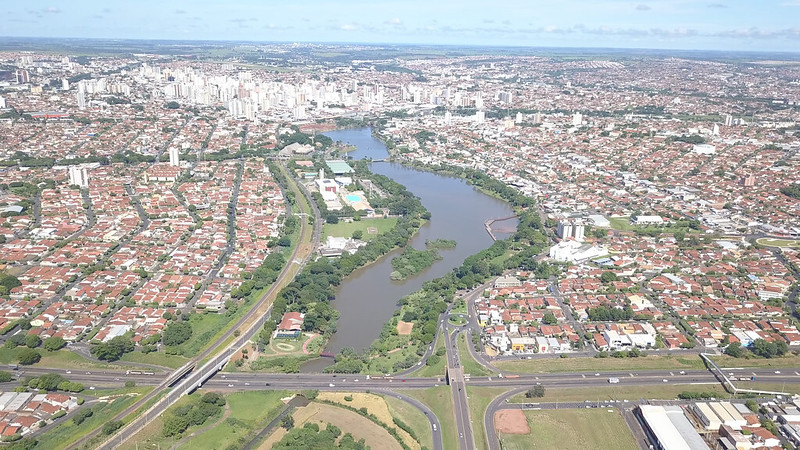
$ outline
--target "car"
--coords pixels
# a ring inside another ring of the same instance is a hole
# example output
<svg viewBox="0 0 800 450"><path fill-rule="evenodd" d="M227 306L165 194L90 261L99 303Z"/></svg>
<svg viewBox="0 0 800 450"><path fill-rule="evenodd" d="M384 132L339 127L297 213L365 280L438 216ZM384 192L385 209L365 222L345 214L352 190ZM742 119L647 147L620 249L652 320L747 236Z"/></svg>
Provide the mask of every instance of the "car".
<svg viewBox="0 0 800 450"><path fill-rule="evenodd" d="M66 373L66 374L70 374L73 372L71 370L67 370Z"/></svg>
<svg viewBox="0 0 800 450"><path fill-rule="evenodd" d="M686 372L682 370L682 371L679 372L680 375L686 375Z"/></svg>
<svg viewBox="0 0 800 450"><path fill-rule="evenodd" d="M663 379L662 382L666 383L667 381L668 383L668 379Z"/></svg>
<svg viewBox="0 0 800 450"><path fill-rule="evenodd" d="M777 370L773 373L777 374L781 374L781 372Z"/></svg>
<svg viewBox="0 0 800 450"><path fill-rule="evenodd" d="M329 383L329 387L335 387L335 385L333 383Z"/></svg>
<svg viewBox="0 0 800 450"><path fill-rule="evenodd" d="M595 373L594 376L599 376L600 374L599 373Z"/></svg>
<svg viewBox="0 0 800 450"><path fill-rule="evenodd" d="M245 386L250 386L250 383L249 382L245 382Z"/></svg>
<svg viewBox="0 0 800 450"><path fill-rule="evenodd" d="M270 383L265 383L265 386L270 386Z"/></svg>
<svg viewBox="0 0 800 450"><path fill-rule="evenodd" d="M95 390L95 387L94 386L90 386L89 389L91 390Z"/></svg>
<svg viewBox="0 0 800 450"><path fill-rule="evenodd" d="M228 384L228 387L234 387L234 384Z"/></svg>

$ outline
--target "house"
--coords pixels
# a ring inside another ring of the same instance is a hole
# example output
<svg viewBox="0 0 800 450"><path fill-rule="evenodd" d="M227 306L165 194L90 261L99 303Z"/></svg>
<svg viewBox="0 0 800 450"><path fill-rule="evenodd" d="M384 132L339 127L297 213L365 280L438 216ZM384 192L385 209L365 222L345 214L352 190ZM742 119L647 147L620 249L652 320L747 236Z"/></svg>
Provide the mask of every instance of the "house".
<svg viewBox="0 0 800 450"><path fill-rule="evenodd" d="M276 330L274 337L277 338L297 338L301 332L305 314L297 312L286 312Z"/></svg>

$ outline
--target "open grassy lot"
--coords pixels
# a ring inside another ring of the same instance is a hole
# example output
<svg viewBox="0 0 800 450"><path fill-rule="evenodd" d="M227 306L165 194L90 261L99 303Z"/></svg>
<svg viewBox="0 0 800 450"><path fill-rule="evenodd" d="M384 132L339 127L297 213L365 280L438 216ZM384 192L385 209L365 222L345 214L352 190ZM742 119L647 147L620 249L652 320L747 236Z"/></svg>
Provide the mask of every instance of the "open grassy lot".
<svg viewBox="0 0 800 450"><path fill-rule="evenodd" d="M499 435L503 448L511 450L518 449L597 449L634 450L638 448L623 418L617 410L610 412L606 409L573 409L575 410L524 411L532 432L526 435L504 434Z"/></svg>
<svg viewBox="0 0 800 450"><path fill-rule="evenodd" d="M511 398L509 402L522 403L553 402L577 402L581 401L600 402L607 400L627 400L634 402L644 399L676 399L679 393L686 391L699 392L716 392L722 397L728 397L721 385L717 384L675 385L666 383L642 386L632 385L626 385L623 379L619 384L591 387L569 388L546 388L545 397L526 399L522 393Z"/></svg>
<svg viewBox="0 0 800 450"><path fill-rule="evenodd" d="M298 408L293 414L295 427L301 427L306 423L317 423L320 429L324 429L329 423L341 429L342 433L350 433L356 440L363 439L369 447L374 449L403 450L395 438L388 433L384 428L359 414L346 409L322 403L313 402L307 406ZM416 450L420 449L417 444Z"/></svg>
<svg viewBox="0 0 800 450"><path fill-rule="evenodd" d="M322 400L326 400L349 406L357 409L366 408L369 414L373 414L382 422L392 427L395 427L392 414L387 403L383 397L373 394L357 393L324 392L319 394L318 398ZM403 430L398 428L398 432L405 444L414 449L419 450L420 446L418 442L409 434ZM366 419L372 424L383 430L383 428ZM392 441L396 440L389 435ZM400 416L400 420L406 421Z"/></svg>
<svg viewBox="0 0 800 450"><path fill-rule="evenodd" d="M453 406L452 393L449 386L441 386L422 390L418 389L406 390L404 393L417 399L423 403L431 409L440 421L444 450L458 450L457 433Z"/></svg>
<svg viewBox="0 0 800 450"><path fill-rule="evenodd" d="M542 373L565 372L595 372L629 370L665 369L675 370L688 369L701 369L706 368L698 355L675 356L671 355L665 356L660 355L634 358L602 358L578 357L498 361L493 363L494 366L505 371L517 373Z"/></svg>
<svg viewBox="0 0 800 450"><path fill-rule="evenodd" d="M492 388L486 387L466 386L467 394L473 433L476 447L478 449L489 449L483 425L483 420L486 409L489 404L494 398L509 390L505 388Z"/></svg>
<svg viewBox="0 0 800 450"><path fill-rule="evenodd" d="M392 416L401 420L412 428L420 440L420 444L430 449L433 446L431 426L425 414L413 406L402 400L396 398L389 395L382 396Z"/></svg>
<svg viewBox="0 0 800 450"><path fill-rule="evenodd" d="M181 442L184 448L202 449L214 449L227 448L230 444L244 445L268 423L278 415L284 405L281 399L290 395L287 391L258 391L256 392L238 392L226 396L229 412L224 419L220 418L209 428ZM202 427L204 428L209 424L210 420Z"/></svg>
<svg viewBox="0 0 800 450"><path fill-rule="evenodd" d="M471 355L467 346L472 344L466 342L466 334L463 333L459 336L457 346L464 374L469 374L473 376L480 376L491 375L492 373L475 361Z"/></svg>
<svg viewBox="0 0 800 450"><path fill-rule="evenodd" d="M341 237L351 237L354 231L359 230L363 232L363 240L367 241L372 239L378 235L390 230L395 226L398 218L371 218L358 221L353 221L348 223L344 222L340 222L336 224L324 224L322 235L322 240L325 240L328 236ZM370 233L370 231L377 231L377 233Z"/></svg>
<svg viewBox="0 0 800 450"><path fill-rule="evenodd" d="M751 355L746 358L735 358L725 355L712 356L711 359L722 368L730 367L775 368L800 368L800 355L789 354L781 357L764 358Z"/></svg>
<svg viewBox="0 0 800 450"><path fill-rule="evenodd" d="M157 365L175 369L182 367L190 359L179 355L168 355L162 352L153 352L148 354L144 354L138 351L135 351L130 353L124 354L121 360L124 361L140 363Z"/></svg>
<svg viewBox="0 0 800 450"><path fill-rule="evenodd" d="M797 240L779 239L762 238L755 241L761 245L775 247L800 248L800 241Z"/></svg>
<svg viewBox="0 0 800 450"><path fill-rule="evenodd" d="M49 425L45 428L46 432L42 435L37 437L39 444L39 448L54 449L58 449L65 448L82 437L95 428L103 425L107 420L120 412L129 406L137 400L139 396L123 396L104 402L89 404L89 401L80 408L92 408L93 415L79 425L75 425L72 419L60 419L54 424Z"/></svg>

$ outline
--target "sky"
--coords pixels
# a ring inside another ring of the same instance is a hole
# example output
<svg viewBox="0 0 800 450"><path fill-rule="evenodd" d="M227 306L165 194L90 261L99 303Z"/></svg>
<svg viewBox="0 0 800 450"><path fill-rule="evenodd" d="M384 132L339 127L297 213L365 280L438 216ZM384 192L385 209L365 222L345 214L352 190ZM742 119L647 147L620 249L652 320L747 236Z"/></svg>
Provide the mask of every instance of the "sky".
<svg viewBox="0 0 800 450"><path fill-rule="evenodd" d="M140 39L215 40L281 42L325 42L544 47L595 47L699 50L800 51L800 0L414 0L103 0L3 0L0 4L0 36Z"/></svg>

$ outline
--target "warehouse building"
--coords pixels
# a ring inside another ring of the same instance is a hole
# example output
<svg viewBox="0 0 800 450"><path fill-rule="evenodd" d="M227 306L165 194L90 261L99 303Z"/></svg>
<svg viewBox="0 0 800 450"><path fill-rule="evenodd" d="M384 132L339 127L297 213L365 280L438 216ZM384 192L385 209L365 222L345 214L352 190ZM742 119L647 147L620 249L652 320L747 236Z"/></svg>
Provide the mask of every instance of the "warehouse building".
<svg viewBox="0 0 800 450"><path fill-rule="evenodd" d="M711 450L686 417L683 410L680 406L666 406L640 405L637 409L637 413L641 420L643 428L654 448L661 450Z"/></svg>

